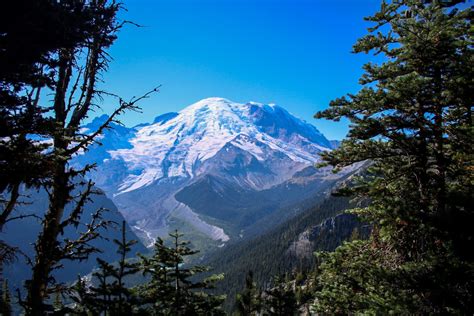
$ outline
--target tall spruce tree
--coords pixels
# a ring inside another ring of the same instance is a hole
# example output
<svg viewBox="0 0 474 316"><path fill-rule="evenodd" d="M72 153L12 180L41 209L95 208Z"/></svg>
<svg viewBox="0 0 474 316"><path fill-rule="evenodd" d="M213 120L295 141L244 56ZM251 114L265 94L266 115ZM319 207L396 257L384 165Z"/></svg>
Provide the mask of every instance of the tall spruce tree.
<svg viewBox="0 0 474 316"><path fill-rule="evenodd" d="M141 308L151 315L160 315L171 312L171 303L173 300L175 288L169 275L170 270L174 267L174 261L173 250L165 245L164 240L158 237L154 245L154 253L149 257L140 255L143 275L149 279L149 281L137 287L137 292L140 296L141 304L144 306Z"/></svg>
<svg viewBox="0 0 474 316"><path fill-rule="evenodd" d="M88 286L82 278L79 278L74 287L72 298L77 304L77 309L85 313L89 313L103 315L132 315L138 307L138 299L131 287L127 285L127 279L140 272L140 264L135 259L127 259L133 245L138 242L135 240L127 240L126 235L126 224L123 220L121 228L121 239L112 241L117 245L117 252L120 260L116 263L109 263L99 258L97 260L98 266L98 270L92 274L93 280L99 284Z"/></svg>
<svg viewBox="0 0 474 316"><path fill-rule="evenodd" d="M5 4L0 12L0 192L3 196L0 215L0 231L10 218L20 194L20 185L38 186L47 175L49 170L47 160L41 159L41 152L47 145L40 146L36 139L30 138L26 135L44 135L49 127L52 118L43 115L45 110L40 107L40 91L45 91L54 84L54 72L51 71L56 61L56 51L62 48L71 48L83 41L90 27L79 2L43 0L18 0Z"/></svg>
<svg viewBox="0 0 474 316"><path fill-rule="evenodd" d="M315 117L336 120L347 117L351 122L348 137L338 149L322 154L326 163L338 168L360 161L370 160L371 165L364 176L354 185L344 191L360 199L371 201L368 207L352 210L374 226L370 240L348 242L333 253L319 254L318 286L314 309L322 313L427 314L436 313L472 314L474 307L473 218L473 180L472 173L474 169L472 111L474 100L474 66L472 22L473 8L465 4L457 5L460 1L441 1L401 0L388 2L384 0L378 13L366 19L376 25L354 45L354 51L385 55L385 61L379 64L369 63L364 66L365 72L360 81L365 87L357 93L331 101L330 109L317 113Z"/></svg>
<svg viewBox="0 0 474 316"><path fill-rule="evenodd" d="M46 91L54 85L54 69L58 50L62 48L70 49L84 40L91 27L80 2L44 0L19 0L5 3L0 11L0 233L7 223L33 214L15 214L15 208L22 198L20 190L21 186L38 188L50 174L51 170L50 159L44 159L43 153L50 145L37 141L50 130L52 122L51 116L45 115L46 109L40 102L41 91ZM17 249L6 244L0 240L0 265L11 263Z"/></svg>
<svg viewBox="0 0 474 316"><path fill-rule="evenodd" d="M236 297L236 311L238 315L244 316L259 315L262 309L262 295L261 291L257 287L257 285L253 277L253 271L248 271L245 280L245 286L242 292L238 293Z"/></svg>
<svg viewBox="0 0 474 316"><path fill-rule="evenodd" d="M12 305L10 291L9 287L8 282L7 280L4 280L2 286L2 290L0 294L1 295L0 300L1 298L0 305L0 315L5 316L10 316L12 313Z"/></svg>
<svg viewBox="0 0 474 316"><path fill-rule="evenodd" d="M292 282L287 281L283 279L279 276L275 276L272 287L264 292L265 296L264 304L265 308L265 315L290 316L297 314L297 303L295 293Z"/></svg>
<svg viewBox="0 0 474 316"><path fill-rule="evenodd" d="M149 281L143 285L138 287L138 292L141 297L144 307L143 311L151 315L219 315L224 314L221 306L225 297L209 293L208 290L213 289L215 283L222 279L223 275L212 275L204 279L198 280L197 276L202 273L209 271L209 267L199 266L190 266L187 258L199 252L194 250L189 247L189 242L180 240L183 235L176 231L168 235L171 237L171 245L167 246L163 240L158 238L154 245L155 250L153 255L149 258L142 256L142 266L145 275L150 277Z"/></svg>

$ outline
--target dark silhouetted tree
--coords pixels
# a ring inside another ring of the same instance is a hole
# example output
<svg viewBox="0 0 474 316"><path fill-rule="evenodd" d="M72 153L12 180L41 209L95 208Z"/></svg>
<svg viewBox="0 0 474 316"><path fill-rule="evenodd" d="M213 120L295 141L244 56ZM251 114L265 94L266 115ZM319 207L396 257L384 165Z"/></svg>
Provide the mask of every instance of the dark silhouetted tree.
<svg viewBox="0 0 474 316"><path fill-rule="evenodd" d="M249 271L246 277L245 282L245 286L242 292L238 293L236 299L236 310L238 314L243 316L258 315L262 308L262 292L258 289L253 277L253 271Z"/></svg>
<svg viewBox="0 0 474 316"><path fill-rule="evenodd" d="M0 154L0 191L6 194L0 214L0 227L9 220L19 195L18 187L22 184L44 187L49 194L49 206L42 220L42 228L35 245L36 256L33 261L32 277L27 283L27 298L24 304L27 314L41 315L52 308L49 303L52 294L63 290L65 286L55 285L51 274L54 269L60 268L64 260L86 260L90 253L100 251L89 243L100 236L98 232L108 224L102 217L103 210L98 210L90 223L81 223L82 208L96 192L91 181L85 181L84 177L95 165L87 165L80 169L72 168L69 162L75 155L87 149L112 122L117 122L117 116L127 110L137 109L136 103L149 94L127 101L117 97L118 107L97 130L85 135L81 131L81 125L93 109L97 108L97 102L104 93L98 86L100 75L106 71L110 58L106 51L116 39L117 33L124 23L119 22L116 15L122 6L114 1L102 0L80 1L73 0L57 1L48 0L32 1L19 0L13 6L18 14L5 20L18 19L10 25L1 22L0 52L6 59L1 58L0 89ZM61 238L67 228L74 228L83 233L75 240ZM25 40L31 37L31 48L22 46L28 41L21 41L23 35ZM53 95L52 100L48 100L47 94ZM13 59L10 66L8 59Z"/></svg>
<svg viewBox="0 0 474 316"><path fill-rule="evenodd" d="M292 287L293 286L292 282L286 282L280 278L282 277L276 276L274 280L272 288L269 289L264 292L264 298L265 314L271 315L286 316L296 315L298 310L297 307L297 303L295 293Z"/></svg>

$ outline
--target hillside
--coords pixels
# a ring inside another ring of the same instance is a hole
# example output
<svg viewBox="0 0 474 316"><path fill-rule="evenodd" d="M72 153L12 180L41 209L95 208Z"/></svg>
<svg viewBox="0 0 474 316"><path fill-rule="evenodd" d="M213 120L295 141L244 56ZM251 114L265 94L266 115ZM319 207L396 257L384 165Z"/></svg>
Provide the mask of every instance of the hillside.
<svg viewBox="0 0 474 316"><path fill-rule="evenodd" d="M342 213L351 206L346 198L330 196L312 207L308 208L300 214L262 235L236 244L230 245L208 258L205 263L213 267L213 273L225 273L225 279L219 283L217 291L227 293L226 309L230 309L235 299L235 294L243 288L247 271L253 271L255 280L262 286L267 285L273 276L300 271L306 271L315 264L315 258L312 252L320 250L333 250L345 240L349 239L356 229L363 235L367 235L368 227L358 221L356 217Z"/></svg>

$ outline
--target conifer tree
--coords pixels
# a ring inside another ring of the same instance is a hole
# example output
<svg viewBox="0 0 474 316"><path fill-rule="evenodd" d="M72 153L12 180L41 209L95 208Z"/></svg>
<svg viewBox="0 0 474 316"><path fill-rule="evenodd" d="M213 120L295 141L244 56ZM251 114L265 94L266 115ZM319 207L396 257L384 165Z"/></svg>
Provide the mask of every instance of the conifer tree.
<svg viewBox="0 0 474 316"><path fill-rule="evenodd" d="M64 307L62 298L61 293L62 292L57 292L54 299L53 306L54 311L57 312L61 313L62 310L63 312Z"/></svg>
<svg viewBox="0 0 474 316"><path fill-rule="evenodd" d="M56 62L55 53L62 48L70 49L85 39L90 25L79 2L62 2L47 0L17 0L3 6L0 12L0 78L0 191L2 195L0 214L0 232L7 221L11 220L11 215L20 196L20 184L37 188L48 174L50 169L47 160L42 159L42 152L48 145L40 145L37 140L26 135L45 135L52 121L50 117L44 115L45 110L40 105L40 91L45 91L54 85L54 75L52 71Z"/></svg>
<svg viewBox="0 0 474 316"><path fill-rule="evenodd" d="M245 281L245 287L242 292L237 294L236 301L236 310L238 314L244 316L257 315L261 312L262 306L262 300L261 293L256 284L253 278L253 271L248 271Z"/></svg>
<svg viewBox="0 0 474 316"><path fill-rule="evenodd" d="M209 271L209 267L199 266L189 266L188 257L199 252L195 250L191 250L189 246L190 242L179 240L183 235L176 231L168 235L171 237L171 245L167 247L163 240L158 237L154 247L154 254L149 258L142 256L142 266L145 275L150 277L150 280L145 284L139 287L137 291L140 295L146 311L151 315L218 315L223 314L221 307L224 297L219 295L214 295L205 291L214 288L215 283L224 277L221 275L212 275L200 281L196 279L197 275Z"/></svg>
<svg viewBox="0 0 474 316"><path fill-rule="evenodd" d="M273 287L265 291L265 314L271 315L286 316L297 315L297 305L295 293L292 288L291 282L286 282L278 276L274 278Z"/></svg>
<svg viewBox="0 0 474 316"><path fill-rule="evenodd" d="M24 218L34 214L15 214L15 207L23 201L20 187L39 188L51 174L50 159L45 159L44 151L51 145L41 141L43 136L50 134L52 119L40 98L41 91L51 90L54 86L55 76L54 69L57 61L56 54L61 48L71 49L85 40L90 29L90 20L80 8L84 5L77 1L27 0L5 2L0 11L0 208L0 233L8 222ZM11 255L18 250L0 241L0 265L11 263Z"/></svg>
<svg viewBox="0 0 474 316"><path fill-rule="evenodd" d="M75 291L73 298L78 304L81 309L94 313L109 315L132 315L137 305L138 298L135 295L132 290L127 284L126 278L136 274L140 271L140 263L128 258L133 245L138 242L135 240L127 240L126 235L126 225L124 220L121 227L121 240L114 239L119 257L117 264L109 263L99 258L97 260L99 270L93 273L93 277L97 280L98 286L87 286L83 280L79 278L75 286Z"/></svg>
<svg viewBox="0 0 474 316"><path fill-rule="evenodd" d="M379 12L367 19L376 25L354 45L354 51L385 55L385 61L379 64L369 63L364 66L365 73L360 81L365 87L357 93L331 101L330 109L317 113L316 117L337 120L347 117L351 122L349 134L338 149L323 154L324 161L337 169L366 159L372 163L364 176L355 183L344 192L364 201L370 200L370 206L352 211L374 226L368 241L352 241L337 249L334 253L318 255L321 262L314 310L321 313L425 314L448 313L470 314L474 309L474 294L473 232L470 224L474 218L472 195L473 145L472 107L474 103L474 65L472 23L473 13L472 6L456 6L460 1L440 1L402 0L398 1L383 1Z"/></svg>
<svg viewBox="0 0 474 316"><path fill-rule="evenodd" d="M114 42L123 23L119 22L116 15L122 5L112 0L70 1L59 1L43 0L56 4L69 14L70 18L64 20L58 28L66 32L70 28L78 32L70 36L61 37L62 41L47 54L47 62L41 63L38 71L42 74L47 74L49 82L40 84L28 83L28 96L32 96L31 105L47 123L41 131L31 130L19 123L19 131L23 129L43 141L30 142L41 155L33 160L46 164L42 167L31 166L34 170L46 173L32 179L40 179L40 185L47 190L49 198L49 206L42 220L42 227L36 242L31 279L26 283L27 298L24 304L27 314L43 315L50 307L51 294L55 293L53 286L52 270L59 268L64 260L86 260L90 254L99 251L90 242L100 236L98 232L109 224L102 216L105 210L100 209L94 214L90 223L80 222L83 208L93 194L99 194L92 181L85 181L84 177L95 165L87 165L80 169L72 167L69 163L72 158L80 152L89 148L112 122L117 122L117 116L127 110L137 109L136 103L150 94L127 101L117 97L118 105L105 122L97 130L85 135L81 132L81 125L94 108L98 107L96 102L105 92L100 90L98 86L99 78L107 69L110 59L106 51ZM75 228L80 236L74 240L62 238L64 231L69 228ZM51 103L40 98L49 92L53 95ZM13 190L11 194L13 200Z"/></svg>
<svg viewBox="0 0 474 316"><path fill-rule="evenodd" d="M149 257L140 255L143 275L149 278L148 282L138 287L136 292L139 294L141 303L150 315L158 315L172 312L171 311L170 303L173 300L175 287L174 289L171 278L169 276L169 272L173 265L174 257L173 259L172 249L167 247L161 238L157 238L155 242L153 255Z"/></svg>

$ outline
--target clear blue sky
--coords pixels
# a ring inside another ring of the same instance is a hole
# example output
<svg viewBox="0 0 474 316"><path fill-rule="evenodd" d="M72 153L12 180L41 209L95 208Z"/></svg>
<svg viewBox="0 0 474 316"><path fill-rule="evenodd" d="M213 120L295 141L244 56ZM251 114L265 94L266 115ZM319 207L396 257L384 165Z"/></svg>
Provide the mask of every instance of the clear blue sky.
<svg viewBox="0 0 474 316"><path fill-rule="evenodd" d="M358 84L362 64L370 60L370 56L352 54L351 49L357 38L365 34L370 23L363 21L363 17L374 13L379 7L380 0L155 0L123 0L128 11L121 13L121 18L134 21L146 27L140 28L128 26L119 33L119 38L110 51L113 58L109 71L104 76L105 88L126 98L140 94L162 83L161 92L142 102L143 113L128 113L123 116L123 122L129 126L144 122L150 122L156 116L166 112L177 111L203 98L217 96L240 102L253 101L279 104L294 114L314 124L330 139L342 139L347 131L347 124L313 119L314 112L327 107L330 100L350 92L356 92L361 88ZM111 100L105 100L104 111L109 113L113 106Z"/></svg>

